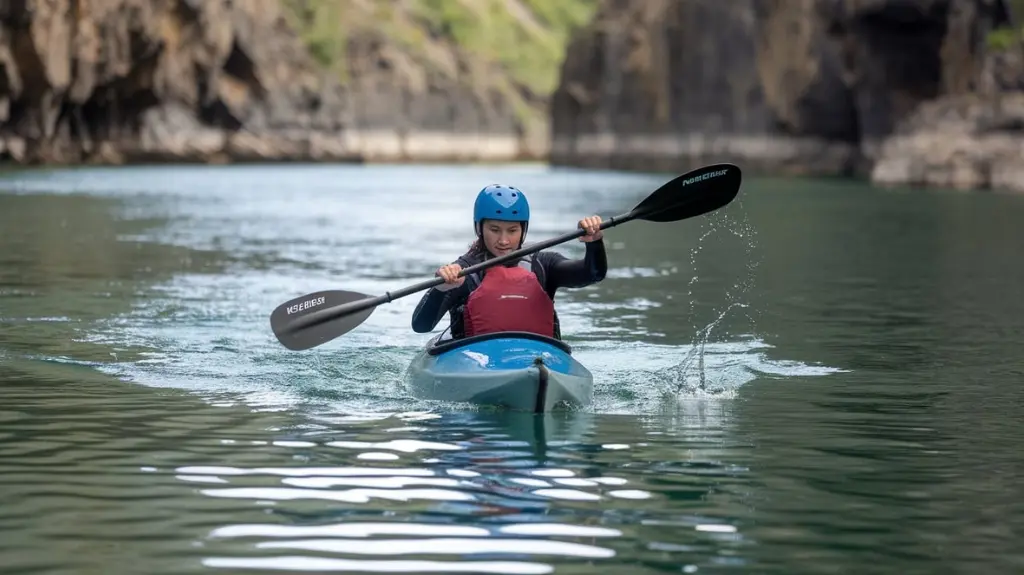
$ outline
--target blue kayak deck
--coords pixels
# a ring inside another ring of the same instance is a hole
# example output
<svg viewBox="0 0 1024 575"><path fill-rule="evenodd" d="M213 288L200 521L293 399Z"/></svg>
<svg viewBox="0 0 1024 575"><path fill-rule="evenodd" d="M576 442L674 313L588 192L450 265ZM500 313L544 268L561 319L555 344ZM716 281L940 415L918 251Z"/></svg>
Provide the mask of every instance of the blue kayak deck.
<svg viewBox="0 0 1024 575"><path fill-rule="evenodd" d="M435 370L451 373L470 373L484 371L520 370L534 366L539 358L550 371L572 375L583 375L580 364L571 357L571 347L563 341L527 332L500 332L435 343L427 348L427 354L433 357Z"/></svg>

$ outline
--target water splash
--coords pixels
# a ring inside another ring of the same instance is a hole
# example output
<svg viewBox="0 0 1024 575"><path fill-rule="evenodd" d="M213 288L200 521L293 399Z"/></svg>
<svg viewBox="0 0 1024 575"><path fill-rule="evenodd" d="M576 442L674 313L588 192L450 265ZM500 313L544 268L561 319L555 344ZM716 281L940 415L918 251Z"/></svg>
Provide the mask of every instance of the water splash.
<svg viewBox="0 0 1024 575"><path fill-rule="evenodd" d="M714 319L694 332L689 352L680 363L667 370L670 383L669 391L672 395L689 394L721 394L729 389L720 383L713 389L709 389L705 360L706 348L713 330L720 325L734 309L751 310L752 306L747 300L755 285L755 275L762 258L757 252L756 231L750 223L746 211L740 210L738 219L731 218L729 210L724 210L702 220L702 231L697 241L690 251L690 263L693 274L687 285L687 296L691 308L696 308L698 303L694 288L700 283L700 255L707 239L724 232L742 240L745 272L729 287L724 290L724 309L713 309ZM755 322L750 313L745 311L745 316L752 326ZM736 200L736 207L742 207L742 200Z"/></svg>
<svg viewBox="0 0 1024 575"><path fill-rule="evenodd" d="M734 302L721 312L716 319L698 331L693 344L683 361L669 369L670 380L675 386L673 391L675 395L685 392L692 393L696 391L708 392L705 364L705 350L712 331L726 316L731 310L737 307L747 308L747 304ZM696 385L691 383L691 379L688 374L695 369ZM716 392L721 392L725 389L710 390Z"/></svg>

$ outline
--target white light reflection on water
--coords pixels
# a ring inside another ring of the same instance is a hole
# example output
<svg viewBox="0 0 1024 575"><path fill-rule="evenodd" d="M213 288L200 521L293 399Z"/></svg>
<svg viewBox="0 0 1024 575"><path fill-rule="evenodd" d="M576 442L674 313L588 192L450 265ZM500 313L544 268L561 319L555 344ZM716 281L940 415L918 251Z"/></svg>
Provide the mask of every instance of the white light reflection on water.
<svg viewBox="0 0 1024 575"><path fill-rule="evenodd" d="M422 441L327 441L322 443L294 441L293 445L313 443L318 450L390 447L401 458L430 456L430 452L464 453L468 458L449 460L445 467L423 468L410 466L412 459L393 467L291 467L183 466L173 469L179 480L220 485L201 489L198 494L214 499L240 500L264 508L279 520L311 509L308 504L319 501L318 515L331 516L331 506L372 505L379 500L417 506L431 504L435 522L360 520L314 524L258 523L221 525L209 531L205 544L212 552L203 562L208 567L286 570L522 573L551 572L551 566L540 560L607 560L616 556L615 549L596 544L596 540L623 537L619 528L545 520L545 514L532 515L529 521L515 521L530 509L609 499L646 499L653 495L641 489L621 489L629 480L613 476L580 476L578 471L567 467L517 467L499 457L501 449L515 449L518 457L526 456L528 444L521 441L495 441L485 443ZM470 525L448 523L457 518L509 517L508 521ZM476 469L447 467L462 461ZM288 553L268 558L267 551ZM407 555L422 559L391 559ZM527 558L535 561L509 561Z"/></svg>
<svg viewBox="0 0 1024 575"><path fill-rule="evenodd" d="M203 559L203 565L211 567L239 569L263 569L279 571L307 571L324 572L341 571L364 572L409 573L484 573L519 575L540 575L554 572L554 568L549 565L537 563L498 561L460 561L456 562L424 561L349 560L296 556L285 557L221 558Z"/></svg>

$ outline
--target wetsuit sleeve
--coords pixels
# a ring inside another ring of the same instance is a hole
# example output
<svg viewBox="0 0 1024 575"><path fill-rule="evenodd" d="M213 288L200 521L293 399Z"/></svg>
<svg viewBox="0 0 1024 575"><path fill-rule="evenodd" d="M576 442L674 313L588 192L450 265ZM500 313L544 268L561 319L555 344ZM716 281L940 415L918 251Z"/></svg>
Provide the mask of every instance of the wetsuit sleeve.
<svg viewBox="0 0 1024 575"><path fill-rule="evenodd" d="M571 260L558 253L547 253L544 262L549 292L560 287L573 288L584 287L604 279L607 272L607 259L603 240L586 243L586 250L584 258L576 260Z"/></svg>
<svg viewBox="0 0 1024 575"><path fill-rule="evenodd" d="M433 330L441 319L454 307L466 299L467 284L464 282L461 287L445 292L432 288L424 294L412 315L412 329L418 333L425 333Z"/></svg>
<svg viewBox="0 0 1024 575"><path fill-rule="evenodd" d="M435 288L430 288L422 297L412 315L412 329L418 333L427 333L434 329L440 320L453 308L464 302L468 296L468 281L464 281L460 287L447 291L441 291ZM464 267L468 267L469 263L460 258L455 262Z"/></svg>

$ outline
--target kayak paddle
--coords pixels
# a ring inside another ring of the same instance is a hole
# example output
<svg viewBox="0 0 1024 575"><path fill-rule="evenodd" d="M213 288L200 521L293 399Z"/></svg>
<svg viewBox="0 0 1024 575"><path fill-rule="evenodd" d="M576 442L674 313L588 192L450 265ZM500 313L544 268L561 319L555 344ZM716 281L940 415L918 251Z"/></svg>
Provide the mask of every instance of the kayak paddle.
<svg viewBox="0 0 1024 575"><path fill-rule="evenodd" d="M290 350L305 350L322 344L350 331L365 321L377 306L444 283L443 278L435 277L399 290L375 297L351 291L331 290L315 292L285 302L274 310L270 318L272 330L280 343ZM604 230L637 219L653 222L672 222L702 215L720 208L731 202L738 193L741 182L741 170L735 165L723 163L706 166L679 176L664 184L627 213L604 220L599 229ZM586 235L585 229L576 230L485 261L461 270L460 278Z"/></svg>

